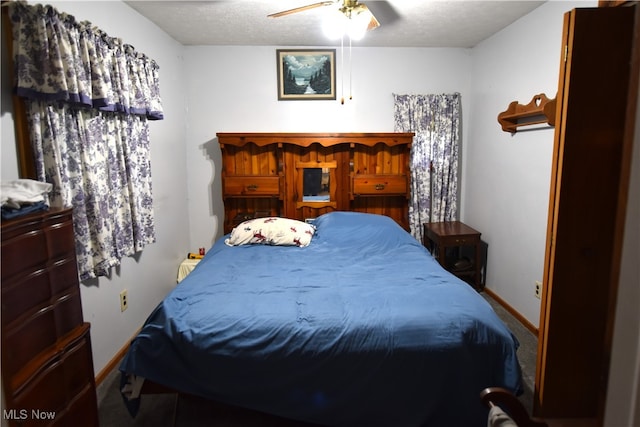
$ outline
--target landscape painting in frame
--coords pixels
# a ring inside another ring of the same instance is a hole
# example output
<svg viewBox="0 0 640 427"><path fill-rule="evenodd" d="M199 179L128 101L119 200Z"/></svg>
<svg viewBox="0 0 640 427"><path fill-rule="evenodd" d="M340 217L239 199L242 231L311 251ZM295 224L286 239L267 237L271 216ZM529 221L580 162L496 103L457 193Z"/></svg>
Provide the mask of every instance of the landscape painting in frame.
<svg viewBox="0 0 640 427"><path fill-rule="evenodd" d="M277 49L278 75L278 100L336 100L336 78L335 49L317 50L305 49L291 50Z"/></svg>

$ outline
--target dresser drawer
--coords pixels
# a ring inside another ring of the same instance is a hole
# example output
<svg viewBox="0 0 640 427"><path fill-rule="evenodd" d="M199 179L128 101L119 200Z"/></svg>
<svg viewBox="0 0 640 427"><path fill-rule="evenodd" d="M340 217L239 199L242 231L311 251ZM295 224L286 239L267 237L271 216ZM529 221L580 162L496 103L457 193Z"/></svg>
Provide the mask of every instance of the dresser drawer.
<svg viewBox="0 0 640 427"><path fill-rule="evenodd" d="M78 289L79 280L77 263L74 255L73 257L61 259L57 261L48 268L52 296L68 293L75 289Z"/></svg>
<svg viewBox="0 0 640 427"><path fill-rule="evenodd" d="M224 197L276 197L280 195L279 186L280 178L277 176L226 176L224 179Z"/></svg>
<svg viewBox="0 0 640 427"><path fill-rule="evenodd" d="M24 230L24 234L15 235L8 238L3 232L2 239L1 262L2 276L3 280L11 278L21 273L32 271L42 265L48 260L47 243L45 233L41 230Z"/></svg>
<svg viewBox="0 0 640 427"><path fill-rule="evenodd" d="M73 227L73 223L69 215L69 218L63 222L47 225L43 229L46 236L48 253L49 258L53 260L72 256L75 257L75 237Z"/></svg>
<svg viewBox="0 0 640 427"><path fill-rule="evenodd" d="M57 356L42 368L38 376L34 378L15 396L13 400L15 408L22 412L27 411L25 423L22 425L38 425L29 422L32 417L32 411L35 410L51 413L59 413L66 405L66 393L60 393L57 388L61 389L65 386L64 367L64 361L58 356Z"/></svg>
<svg viewBox="0 0 640 427"><path fill-rule="evenodd" d="M74 257L60 260L45 268L14 277L10 280L2 280L2 324L6 326L18 317L32 311L41 309L45 306L53 303L54 296L58 298L72 292L78 288L77 267Z"/></svg>
<svg viewBox="0 0 640 427"><path fill-rule="evenodd" d="M61 222L47 221L43 224L39 221L25 221L8 230L3 229L2 236L2 245L1 264L3 281L19 274L29 273L47 262L64 258L75 258L75 240L73 230L73 225L70 214L55 216L56 220L64 220Z"/></svg>
<svg viewBox="0 0 640 427"><path fill-rule="evenodd" d="M64 427L87 426L93 426L98 427L99 423L98 418L98 410L96 402L96 397L95 390L87 385L66 410L58 417L56 417L55 424L51 427Z"/></svg>
<svg viewBox="0 0 640 427"><path fill-rule="evenodd" d="M441 245L448 246L457 246L474 245L480 243L480 234L476 235L451 236L440 237Z"/></svg>
<svg viewBox="0 0 640 427"><path fill-rule="evenodd" d="M77 291L61 298L52 304L34 312L20 317L11 325L3 325L4 344L3 353L3 369L8 368L7 372L16 373L32 361L40 357L60 340L65 335L83 323L80 295Z"/></svg>
<svg viewBox="0 0 640 427"><path fill-rule="evenodd" d="M398 194L407 195L407 177L404 175L356 175L353 180L353 191L354 195L387 195Z"/></svg>
<svg viewBox="0 0 640 427"><path fill-rule="evenodd" d="M92 377L93 371L88 325L82 328L78 328L79 336L73 338L61 351L45 362L39 372L28 380L13 397L11 406L16 409L18 414L24 414L24 419L18 425L27 427L48 425L57 426L96 425L97 408ZM53 424L44 423L42 419L38 419L35 414L55 420ZM77 424L73 421L83 421Z"/></svg>
<svg viewBox="0 0 640 427"><path fill-rule="evenodd" d="M16 277L12 280L2 280L2 294L1 307L2 325L6 327L18 317L28 312L40 309L44 306L49 305L52 296L51 291L49 273L48 269L40 269L27 274Z"/></svg>

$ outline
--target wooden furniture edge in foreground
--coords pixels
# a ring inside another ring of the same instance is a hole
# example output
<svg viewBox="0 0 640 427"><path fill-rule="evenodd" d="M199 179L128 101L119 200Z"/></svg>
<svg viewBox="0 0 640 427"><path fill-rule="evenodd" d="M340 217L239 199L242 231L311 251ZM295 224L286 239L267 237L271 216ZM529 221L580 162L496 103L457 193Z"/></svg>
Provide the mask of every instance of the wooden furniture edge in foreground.
<svg viewBox="0 0 640 427"><path fill-rule="evenodd" d="M543 93L533 96L529 104L524 105L520 104L516 101L511 102L506 110L502 112L498 115L497 119L501 126L503 131L512 133L516 133L519 127L537 124L547 123L551 126L555 126L556 99L550 99Z"/></svg>
<svg viewBox="0 0 640 427"><path fill-rule="evenodd" d="M516 423L518 427L548 427L547 423L530 417L524 406L516 396L506 389L499 387L490 387L485 389L480 393L480 397L483 404L490 408L496 405L505 412Z"/></svg>
<svg viewBox="0 0 640 427"><path fill-rule="evenodd" d="M509 391L500 387L490 387L483 390L480 394L480 398L483 404L490 408L493 406L498 406L516 423L518 427L595 427L598 425L596 420L591 418L547 418L543 420L529 415L521 401Z"/></svg>

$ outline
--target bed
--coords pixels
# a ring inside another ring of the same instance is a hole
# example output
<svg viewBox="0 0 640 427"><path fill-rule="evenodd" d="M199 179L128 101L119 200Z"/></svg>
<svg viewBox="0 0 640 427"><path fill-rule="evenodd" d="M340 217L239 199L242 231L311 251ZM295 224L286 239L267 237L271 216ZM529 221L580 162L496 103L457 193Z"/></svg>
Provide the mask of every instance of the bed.
<svg viewBox="0 0 640 427"><path fill-rule="evenodd" d="M185 393L292 419L329 426L450 426L486 426L488 411L477 396L486 387L502 387L515 394L521 393L521 372L517 357L518 341L480 295L466 283L444 270L420 243L390 218L381 215L350 212L331 212L316 218L306 241L294 238L294 244L261 231L259 241L244 241L233 232L218 240L197 266L151 313L120 365L126 401L133 412L140 396L135 392L142 379ZM235 227L239 230L256 228L256 223Z"/></svg>

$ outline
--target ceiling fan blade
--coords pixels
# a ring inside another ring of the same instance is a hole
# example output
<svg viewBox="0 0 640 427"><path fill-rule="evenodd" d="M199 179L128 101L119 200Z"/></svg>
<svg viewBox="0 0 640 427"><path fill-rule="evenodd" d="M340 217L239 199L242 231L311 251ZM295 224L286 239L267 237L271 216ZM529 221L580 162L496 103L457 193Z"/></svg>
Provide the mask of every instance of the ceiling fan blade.
<svg viewBox="0 0 640 427"><path fill-rule="evenodd" d="M372 15L371 19L368 26L367 27L367 31L375 29L379 27L380 25L379 21Z"/></svg>
<svg viewBox="0 0 640 427"><path fill-rule="evenodd" d="M296 8L275 13L268 15L268 17L279 17L312 9L326 6L333 5L335 1L324 1Z"/></svg>
<svg viewBox="0 0 640 427"><path fill-rule="evenodd" d="M366 29L367 30L372 30L379 27L380 23L374 15L372 11L365 4L356 2L355 6L351 6L350 14L358 14L364 13L370 15L370 20Z"/></svg>
<svg viewBox="0 0 640 427"><path fill-rule="evenodd" d="M378 21L373 13L368 7L363 5L365 9L369 10L371 17L370 21L367 27L367 30L372 30L379 27L380 26L380 22Z"/></svg>
<svg viewBox="0 0 640 427"><path fill-rule="evenodd" d="M388 1L366 1L367 6L372 14L379 19L379 22L385 25L385 27L394 23L402 19L401 15L398 13Z"/></svg>

